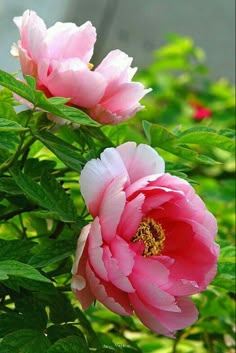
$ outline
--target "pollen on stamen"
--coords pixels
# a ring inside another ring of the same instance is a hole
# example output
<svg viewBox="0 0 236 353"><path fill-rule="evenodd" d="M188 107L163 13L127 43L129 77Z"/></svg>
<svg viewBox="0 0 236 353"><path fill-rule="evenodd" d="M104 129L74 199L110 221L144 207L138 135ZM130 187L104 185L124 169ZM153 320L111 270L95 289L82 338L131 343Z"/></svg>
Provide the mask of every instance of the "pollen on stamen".
<svg viewBox="0 0 236 353"><path fill-rule="evenodd" d="M142 220L134 237L131 238L131 241L134 242L143 241L145 248L143 251L142 255L145 257L151 256L155 256L159 255L162 251L164 247L165 237L165 233L161 225L151 218L147 217Z"/></svg>
<svg viewBox="0 0 236 353"><path fill-rule="evenodd" d="M92 70L94 66L92 63L88 63L87 65L90 71L91 70Z"/></svg>

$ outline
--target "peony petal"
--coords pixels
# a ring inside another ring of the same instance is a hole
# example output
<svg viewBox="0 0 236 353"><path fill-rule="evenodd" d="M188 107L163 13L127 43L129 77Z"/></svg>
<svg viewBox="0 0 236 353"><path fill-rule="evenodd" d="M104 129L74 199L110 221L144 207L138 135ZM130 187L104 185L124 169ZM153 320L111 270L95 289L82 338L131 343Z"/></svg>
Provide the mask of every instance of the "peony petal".
<svg viewBox="0 0 236 353"><path fill-rule="evenodd" d="M91 225L86 225L82 230L78 240L77 245L74 263L73 262L72 272L73 276L72 277L71 288L75 295L79 300L84 310L85 310L91 305L95 298L90 289L87 282L86 275L85 271L88 258L88 247L87 241Z"/></svg>
<svg viewBox="0 0 236 353"><path fill-rule="evenodd" d="M172 332L159 322L158 318L157 318L155 310L149 305L143 303L140 299L136 293L130 293L129 296L130 302L136 314L139 318L141 322L151 330L156 333L164 335L168 337L174 338L173 332Z"/></svg>
<svg viewBox="0 0 236 353"><path fill-rule="evenodd" d="M125 292L134 292L135 290L130 281L128 277L124 275L124 274L120 268L118 262L115 258L112 257L112 254L108 246L104 246L104 250L103 257L104 263L107 270L109 281L116 287L121 290Z"/></svg>
<svg viewBox="0 0 236 353"><path fill-rule="evenodd" d="M32 59L36 61L41 58L47 56L47 48L44 41L46 34L46 26L44 22L34 11L26 10L21 17L16 17L12 20L15 22L19 29L21 37L21 44L22 48L26 49L27 53Z"/></svg>
<svg viewBox="0 0 236 353"><path fill-rule="evenodd" d="M165 167L164 161L154 149L147 145L143 144L137 145L133 142L127 142L117 147L117 150L121 156L122 160L123 160L128 172L130 177L131 183L133 183L144 177L154 174L159 174L164 173Z"/></svg>
<svg viewBox="0 0 236 353"><path fill-rule="evenodd" d="M123 162L115 148L107 148L101 155L101 159L93 159L88 162L83 169L81 173L80 180L81 192L87 206L89 210L93 217L97 215L103 195L107 187L113 179L117 176L122 175L126 175L128 179L128 177L126 169Z"/></svg>
<svg viewBox="0 0 236 353"><path fill-rule="evenodd" d="M141 83L137 82L132 82L130 83L124 83L120 85L117 89L114 94L107 98L104 97L100 102L104 109L108 110L119 115L120 114L122 114L122 111L126 110L132 107L137 105L140 106L138 102L142 98L149 92L152 90L150 89L145 89L143 85Z"/></svg>
<svg viewBox="0 0 236 353"><path fill-rule="evenodd" d="M99 277L103 278L104 280L108 280L108 275L107 270L104 264L103 257L103 241L101 232L101 228L98 217L96 217L91 225L91 229L89 238L88 249L88 256L91 264L95 270Z"/></svg>
<svg viewBox="0 0 236 353"><path fill-rule="evenodd" d="M129 276L133 268L134 264L134 260L135 254L132 250L127 242L119 236L115 236L110 244L110 250L112 254L112 257L116 259L118 265L122 272L125 276Z"/></svg>
<svg viewBox="0 0 236 353"><path fill-rule="evenodd" d="M101 280L97 278L90 265L88 264L86 269L87 277L88 278L91 290L97 299L110 310L120 315L132 315L132 311L127 294L120 290L116 288L110 283Z"/></svg>
<svg viewBox="0 0 236 353"><path fill-rule="evenodd" d="M179 297L181 298L177 298L177 304L180 308L180 312L161 311L157 312L157 316L159 321L166 327L171 331L179 330L191 325L198 319L198 312L192 300L187 297Z"/></svg>
<svg viewBox="0 0 236 353"><path fill-rule="evenodd" d="M176 301L175 297L162 290L156 285L152 282L151 281L147 281L146 279L147 278L142 275L136 273L132 273L130 276L131 282L133 286L136 290L137 294L142 301L158 309L169 311L179 312L180 310L178 306L176 305Z"/></svg>
<svg viewBox="0 0 236 353"><path fill-rule="evenodd" d="M126 200L126 196L124 191L123 191L126 180L126 176L122 175L115 178L107 187L104 193L99 210L99 218L102 230L102 235L103 239L108 243L115 237L117 230L118 225L125 206Z"/></svg>
<svg viewBox="0 0 236 353"><path fill-rule="evenodd" d="M91 228L91 224L89 224L84 227L83 227L80 235L78 239L77 244L76 250L75 257L72 269L72 274L74 275L77 273L79 265L80 260L84 250L85 245L87 241L88 236Z"/></svg>
<svg viewBox="0 0 236 353"><path fill-rule="evenodd" d="M48 57L52 59L59 60L71 58L79 58L87 64L92 57L94 45L96 40L96 29L92 25L90 21L88 21L79 27L72 23L63 23L59 22L55 23L52 27L48 28L47 32L46 41L48 48Z"/></svg>
<svg viewBox="0 0 236 353"><path fill-rule="evenodd" d="M71 58L61 62L52 62L52 71L47 79L47 84L44 83L48 88L52 95L70 98L72 103L80 107L89 108L97 104L101 98L103 94L105 89L106 83L103 77L98 73L89 70L88 66L78 59Z"/></svg>
<svg viewBox="0 0 236 353"><path fill-rule="evenodd" d="M141 277L146 279L146 281L150 281L157 285L160 289L162 289L168 284L170 271L169 270L165 265L159 262L159 256L157 257L150 257L136 256L135 258L135 262L133 270L133 272Z"/></svg>
<svg viewBox="0 0 236 353"><path fill-rule="evenodd" d="M121 237L127 240L129 240L135 235L139 225L143 217L142 207L145 197L143 194L140 194L128 203L127 202L122 215L120 221L117 232Z"/></svg>

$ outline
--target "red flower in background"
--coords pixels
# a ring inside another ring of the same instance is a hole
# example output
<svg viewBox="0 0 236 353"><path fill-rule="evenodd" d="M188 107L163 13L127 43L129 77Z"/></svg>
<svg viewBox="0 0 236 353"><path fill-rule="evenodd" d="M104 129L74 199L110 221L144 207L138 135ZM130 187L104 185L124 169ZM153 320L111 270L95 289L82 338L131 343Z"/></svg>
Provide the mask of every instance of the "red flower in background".
<svg viewBox="0 0 236 353"><path fill-rule="evenodd" d="M199 121L213 117L212 116L212 111L200 103L201 102L195 101L191 101L190 104L194 111L193 114L193 118L195 121Z"/></svg>

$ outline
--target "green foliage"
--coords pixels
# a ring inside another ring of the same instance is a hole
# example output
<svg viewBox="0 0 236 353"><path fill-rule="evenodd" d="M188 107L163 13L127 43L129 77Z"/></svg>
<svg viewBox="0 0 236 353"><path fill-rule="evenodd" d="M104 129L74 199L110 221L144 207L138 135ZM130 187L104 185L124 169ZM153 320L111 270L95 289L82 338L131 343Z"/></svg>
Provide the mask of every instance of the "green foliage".
<svg viewBox="0 0 236 353"><path fill-rule="evenodd" d="M225 80L212 81L208 78L202 50L196 47L191 39L172 35L167 44L156 52L153 64L138 75L139 79L154 90L142 101L146 108L129 121L116 126L101 126L80 110L68 105L69 100L62 97L46 98L42 92L35 89L35 79L25 75L25 83L0 69L0 170L0 353L86 353L90 352L107 353L196 353L233 353L235 282L234 214L235 210L234 195L234 118L235 108L233 87ZM82 228L89 220L79 188L79 175L85 163L92 158L96 158L106 147L115 146L129 140L151 144L165 158L167 171L187 179L196 189L218 221L219 231L217 241L221 247L217 276L205 292L194 296L200 313L199 320L192 326L178 333L176 340L157 336L144 327L136 317L121 317L110 312L98 303L83 313L71 292L70 287L72 262L78 236ZM202 120L195 120L196 103L210 110L211 116ZM17 111L13 93L28 101L29 109ZM52 115L64 119L68 124L60 126L51 121Z"/></svg>

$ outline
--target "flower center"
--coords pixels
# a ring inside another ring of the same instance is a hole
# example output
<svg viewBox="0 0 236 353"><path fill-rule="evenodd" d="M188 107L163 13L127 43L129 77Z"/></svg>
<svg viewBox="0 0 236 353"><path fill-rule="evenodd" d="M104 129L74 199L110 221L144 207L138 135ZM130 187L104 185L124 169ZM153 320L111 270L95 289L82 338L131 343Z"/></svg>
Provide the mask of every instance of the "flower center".
<svg viewBox="0 0 236 353"><path fill-rule="evenodd" d="M143 241L145 248L142 254L142 255L146 257L151 256L155 256L160 254L164 247L165 235L164 231L161 225L153 220L152 218L148 217L147 218L143 218L142 222L140 223L137 231L134 237L132 237L131 241L134 242Z"/></svg>

